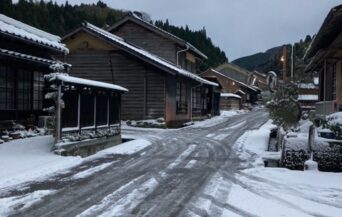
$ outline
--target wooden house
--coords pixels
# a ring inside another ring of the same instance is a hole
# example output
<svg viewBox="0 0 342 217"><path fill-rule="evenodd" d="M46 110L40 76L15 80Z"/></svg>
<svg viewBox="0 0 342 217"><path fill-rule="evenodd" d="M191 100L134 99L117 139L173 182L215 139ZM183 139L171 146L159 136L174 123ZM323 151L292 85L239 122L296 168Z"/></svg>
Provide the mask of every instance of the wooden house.
<svg viewBox="0 0 342 217"><path fill-rule="evenodd" d="M134 119L138 120L163 117L168 126L175 126L191 120L192 114L192 93L195 88L205 85L211 87L219 86L217 84L204 79L180 67L175 64L144 49L118 36L88 23L84 23L81 27L70 33L63 38L63 41L70 50L70 54L66 57L66 61L73 65L70 74L77 77L111 83L120 85L130 90L122 96L122 118L126 120Z"/></svg>
<svg viewBox="0 0 342 217"><path fill-rule="evenodd" d="M135 13L131 13L120 21L108 29L108 31L123 38L128 42L140 47L147 51L160 57L172 63L177 65L190 72L198 74L198 63L202 61L208 57L200 51L195 47L188 42L152 24L148 21L141 18Z"/></svg>
<svg viewBox="0 0 342 217"><path fill-rule="evenodd" d="M238 94L226 93L221 93L220 105L220 109L223 110L238 110L242 108L241 96L237 95Z"/></svg>
<svg viewBox="0 0 342 217"><path fill-rule="evenodd" d="M254 78L251 76L252 74L253 73L236 65L231 63L225 63L215 68L215 71L217 71L233 79L246 84L249 84L253 82L252 79Z"/></svg>
<svg viewBox="0 0 342 217"><path fill-rule="evenodd" d="M51 72L50 65L56 63L51 57L54 55L64 55L68 53L68 49L61 42L59 37L40 30L8 17L4 15L0 14L0 103L0 129L11 128L14 123L19 123L29 128L31 128L38 123L39 116L43 114L44 79L44 75Z"/></svg>
<svg viewBox="0 0 342 217"><path fill-rule="evenodd" d="M213 69L208 69L208 70L202 73L201 75L204 79L205 78L215 77L219 83L222 88L221 92L224 93L231 93L240 95L242 100L242 103L246 103L255 104L258 99L258 95L260 92L260 90L247 84L234 79L224 72L219 72Z"/></svg>
<svg viewBox="0 0 342 217"><path fill-rule="evenodd" d="M61 38L30 26L0 14L0 130L13 130L16 122L28 128L33 128L37 125L39 120L43 120L44 126L48 126L47 122L51 121L56 141L55 148L59 145L63 145L63 150L71 154L83 147L87 151L86 155L106 146L121 143L120 128L120 106L121 94L127 90L116 85L72 77L65 74L70 65L53 59L52 56L60 56L64 59L65 55L70 51L61 42ZM58 66L58 74L54 67ZM43 112L43 108L50 108Z"/></svg>
<svg viewBox="0 0 342 217"><path fill-rule="evenodd" d="M319 101L316 105L316 114L320 117L324 118L325 116L334 112L342 110L342 4L331 9L307 51L305 57L307 64L305 71L308 72L319 72L320 76L319 81Z"/></svg>
<svg viewBox="0 0 342 217"><path fill-rule="evenodd" d="M315 110L316 108L316 104L318 101L319 95L318 97L319 89L318 85L317 85L313 83L299 83L298 86L298 101L303 111L308 110Z"/></svg>
<svg viewBox="0 0 342 217"><path fill-rule="evenodd" d="M264 74L257 71L253 71L253 76L255 79L254 85L258 87L264 91L268 89L267 78L268 77Z"/></svg>
<svg viewBox="0 0 342 217"><path fill-rule="evenodd" d="M188 42L154 25L148 20L146 20L139 16L139 13L133 12L108 29L109 32L119 36L129 43L134 44L153 54L162 58L183 69L195 74L199 74L199 63L206 59L208 57ZM204 84L199 87L193 88L191 89L192 101L192 118L203 118L209 115L215 115L219 114L218 108L219 102L219 93L210 85Z"/></svg>

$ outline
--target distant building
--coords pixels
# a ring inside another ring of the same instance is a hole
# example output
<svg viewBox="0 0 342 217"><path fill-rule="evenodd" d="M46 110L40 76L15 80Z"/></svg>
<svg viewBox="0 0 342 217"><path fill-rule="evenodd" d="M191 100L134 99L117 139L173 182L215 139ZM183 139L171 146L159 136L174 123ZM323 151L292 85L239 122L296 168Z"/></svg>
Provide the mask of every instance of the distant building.
<svg viewBox="0 0 342 217"><path fill-rule="evenodd" d="M318 101L319 95L318 97L319 90L319 86L314 83L299 83L298 86L298 101L300 105L302 110L315 110L316 108L316 104Z"/></svg>
<svg viewBox="0 0 342 217"><path fill-rule="evenodd" d="M200 75L204 78L208 79L212 77L215 77L219 83L222 88L220 93L230 93L239 95L241 97L242 103L246 103L255 104L258 99L258 94L260 93L260 89L259 88L250 86L243 82L237 80L229 76L229 74L224 72L219 72L213 69L209 69Z"/></svg>
<svg viewBox="0 0 342 217"><path fill-rule="evenodd" d="M342 4L331 9L330 11L312 42L305 56L305 60L307 64L305 71L308 72L320 72L319 85L319 101L316 105L316 114L320 117L324 118L325 116L334 112L342 110L342 48L341 44L342 40Z"/></svg>

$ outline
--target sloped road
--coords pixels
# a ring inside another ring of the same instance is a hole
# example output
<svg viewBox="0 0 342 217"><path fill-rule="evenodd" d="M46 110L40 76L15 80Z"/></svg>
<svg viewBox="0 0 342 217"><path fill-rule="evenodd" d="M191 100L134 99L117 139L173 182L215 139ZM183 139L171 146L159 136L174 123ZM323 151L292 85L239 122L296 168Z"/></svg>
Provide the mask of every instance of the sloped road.
<svg viewBox="0 0 342 217"><path fill-rule="evenodd" d="M164 131L150 134L146 131L126 131L125 134L142 135L151 141L152 145L136 154L130 155L109 155L103 158L94 160L39 183L31 183L22 188L0 193L0 197L18 196L41 190L56 190L51 194L47 195L40 201L27 208L17 207L12 216L108 216L188 216L190 212L200 216L208 215L193 205L212 176L224 166L225 173L233 178L234 174L238 172L241 163L232 150L233 143L246 131L260 127L268 118L267 114L263 111L256 111L228 118L223 122L213 126L199 128L189 127L178 130ZM89 176L76 176L84 171L103 166L103 169ZM235 213L244 216L250 215L234 208L226 207ZM218 202L220 198L212 198Z"/></svg>

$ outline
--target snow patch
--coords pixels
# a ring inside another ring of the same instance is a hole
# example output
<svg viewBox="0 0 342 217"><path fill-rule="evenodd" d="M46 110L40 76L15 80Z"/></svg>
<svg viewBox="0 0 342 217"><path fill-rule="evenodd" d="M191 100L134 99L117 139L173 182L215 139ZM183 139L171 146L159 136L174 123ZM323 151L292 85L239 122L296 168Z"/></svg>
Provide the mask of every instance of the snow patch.
<svg viewBox="0 0 342 217"><path fill-rule="evenodd" d="M55 190L40 190L21 196L17 196L4 198L0 198L0 216L6 216L10 215L15 211L17 212L32 206L35 203L39 201L44 197L55 192Z"/></svg>

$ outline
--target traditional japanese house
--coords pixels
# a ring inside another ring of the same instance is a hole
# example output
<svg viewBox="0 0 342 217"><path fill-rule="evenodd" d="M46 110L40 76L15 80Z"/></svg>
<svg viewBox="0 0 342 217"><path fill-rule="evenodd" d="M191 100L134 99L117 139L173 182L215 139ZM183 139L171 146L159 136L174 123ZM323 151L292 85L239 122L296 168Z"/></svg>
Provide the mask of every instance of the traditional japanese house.
<svg viewBox="0 0 342 217"><path fill-rule="evenodd" d="M172 63L177 65L190 72L198 74L198 63L202 61L208 57L200 51L195 47L188 42L154 25L148 20L139 17L138 13L130 13L129 15L109 28L108 31L123 38L128 42L140 47L151 53L156 55Z"/></svg>
<svg viewBox="0 0 342 217"><path fill-rule="evenodd" d="M313 83L299 83L298 86L298 101L303 111L308 110L315 110L316 108L315 106L318 101L319 96L318 95L319 91L319 87Z"/></svg>
<svg viewBox="0 0 342 217"><path fill-rule="evenodd" d="M232 93L241 96L242 103L246 103L255 104L255 103L258 99L258 94L260 93L260 89L251 86L239 81L232 78L224 73L219 72L213 69L209 69L200 75L204 78L215 77L219 83L222 88L221 92L224 93Z"/></svg>
<svg viewBox="0 0 342 217"><path fill-rule="evenodd" d="M305 57L307 64L305 71L308 72L319 72L320 76L319 81L319 101L316 105L316 114L320 117L324 118L325 116L334 112L342 110L342 4L331 9L307 51Z"/></svg>
<svg viewBox="0 0 342 217"><path fill-rule="evenodd" d="M65 74L70 65L53 59L52 56L65 56L69 51L59 37L35 28L0 14L0 130L12 130L16 122L28 128L35 128L40 119L44 127L50 127L56 139L55 149L59 145L63 145L63 150L71 154L76 154L84 147L86 155L104 147L121 143L120 128L120 106L121 94L128 89L111 84L72 77ZM50 76L54 77L47 83L45 79ZM55 66L59 66L59 73L55 73ZM43 112L43 106L50 109ZM58 100L54 97L58 94ZM52 87L49 82L53 83ZM55 86L59 88L51 88Z"/></svg>
<svg viewBox="0 0 342 217"><path fill-rule="evenodd" d="M14 123L19 123L27 128L31 128L38 123L39 116L43 114L44 75L51 72L49 66L56 62L50 57L53 55L64 55L68 53L68 49L61 42L59 37L40 30L8 17L4 15L0 14L0 103L0 129L11 128Z"/></svg>
<svg viewBox="0 0 342 217"><path fill-rule="evenodd" d="M204 85L216 87L217 84L204 79L178 66L172 62L156 55L131 43L120 37L88 23L84 23L82 26L64 37L63 41L70 50L70 54L66 57L66 61L73 65L70 74L77 77L111 83L120 85L130 90L122 96L122 118L126 120L133 119L138 120L163 117L168 126L175 126L191 120L192 114L192 91L195 87L199 87Z"/></svg>
<svg viewBox="0 0 342 217"><path fill-rule="evenodd" d="M253 84L263 90L267 90L268 89L267 80L267 76L264 74L257 71L253 71L253 75L255 78L255 84Z"/></svg>
<svg viewBox="0 0 342 217"><path fill-rule="evenodd" d="M249 84L253 83L253 77L252 75L253 73L234 64L230 63L225 63L215 68L215 70L233 79L246 84Z"/></svg>
<svg viewBox="0 0 342 217"><path fill-rule="evenodd" d="M194 74L199 74L199 63L206 59L208 57L188 42L152 24L149 20L143 19L140 13L134 12L124 18L108 29L108 31L123 38L126 41L142 48L149 52L162 58ZM191 89L193 114L192 116L196 118L202 118L208 115L215 115L219 114L218 107L219 94L215 91L211 85L204 84L199 87L193 88ZM213 109L213 105L217 105L217 110Z"/></svg>
<svg viewBox="0 0 342 217"><path fill-rule="evenodd" d="M228 93L221 93L220 105L220 109L223 110L238 110L242 108L241 96L236 94Z"/></svg>

